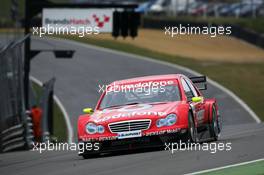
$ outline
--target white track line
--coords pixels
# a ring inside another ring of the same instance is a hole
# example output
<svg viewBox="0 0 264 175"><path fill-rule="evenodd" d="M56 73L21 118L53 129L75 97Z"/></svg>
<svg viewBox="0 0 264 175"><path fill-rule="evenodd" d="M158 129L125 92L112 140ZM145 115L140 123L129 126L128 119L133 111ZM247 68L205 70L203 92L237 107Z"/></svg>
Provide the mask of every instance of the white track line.
<svg viewBox="0 0 264 175"><path fill-rule="evenodd" d="M53 95L53 99L54 99L57 105L58 105L62 112L65 120L66 122L67 129L68 143L72 143L73 137L73 130L70 120L69 116L65 108L62 104L58 97L55 95ZM32 76L30 76L30 79L34 82L40 86L43 86L43 83L39 80L36 78Z"/></svg>
<svg viewBox="0 0 264 175"><path fill-rule="evenodd" d="M260 161L264 161L264 158L260 159L244 162L235 164L226 166L224 166L216 168L205 170L195 172L186 174L184 175L194 175L206 173L214 171L221 170L228 168L237 167L237 166L246 165L252 163L258 162Z"/></svg>
<svg viewBox="0 0 264 175"><path fill-rule="evenodd" d="M141 59L152 62L156 63L161 64L179 69L190 73L196 76L200 76L201 74L188 68L182 66L167 62L150 58L137 55L109 49L101 47L91 45L74 41L57 38L48 38L65 43L72 44L82 47L95 50L107 52L115 54L122 55L128 57L132 57L137 59ZM210 84L221 90L230 96L245 109L256 122L257 123L261 123L261 121L259 118L251 108L241 99L237 96L230 90L226 88L218 83L209 78L207 79Z"/></svg>

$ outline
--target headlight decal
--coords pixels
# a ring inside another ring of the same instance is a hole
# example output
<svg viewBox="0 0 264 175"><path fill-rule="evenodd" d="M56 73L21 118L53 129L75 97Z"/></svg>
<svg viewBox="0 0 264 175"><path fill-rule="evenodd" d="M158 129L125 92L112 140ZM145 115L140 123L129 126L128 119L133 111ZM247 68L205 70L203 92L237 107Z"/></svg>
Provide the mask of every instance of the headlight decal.
<svg viewBox="0 0 264 175"><path fill-rule="evenodd" d="M169 116L168 114L166 118L167 122L167 126L170 126L175 124L177 120L177 118L176 114L169 114Z"/></svg>
<svg viewBox="0 0 264 175"><path fill-rule="evenodd" d="M87 123L86 126L86 132L89 134L101 133L100 134L104 133L105 129L104 130L104 126L100 125L97 125L93 123Z"/></svg>
<svg viewBox="0 0 264 175"><path fill-rule="evenodd" d="M104 126L100 125L98 125L97 128L97 132L101 134L104 133Z"/></svg>
<svg viewBox="0 0 264 175"><path fill-rule="evenodd" d="M166 118L158 119L156 122L156 126L159 128L165 126L170 126L174 125L177 121L177 115L172 113L172 114L167 115Z"/></svg>

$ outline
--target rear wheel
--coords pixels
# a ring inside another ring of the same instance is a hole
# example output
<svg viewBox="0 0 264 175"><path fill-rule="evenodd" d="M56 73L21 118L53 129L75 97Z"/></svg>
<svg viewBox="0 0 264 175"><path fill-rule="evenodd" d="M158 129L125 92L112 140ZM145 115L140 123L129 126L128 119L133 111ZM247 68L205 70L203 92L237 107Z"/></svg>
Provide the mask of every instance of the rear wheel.
<svg viewBox="0 0 264 175"><path fill-rule="evenodd" d="M217 141L219 136L219 131L220 133L219 128L219 122L218 120L216 110L214 105L212 108L212 120L210 124L209 123L209 128L211 139L212 137L214 141Z"/></svg>

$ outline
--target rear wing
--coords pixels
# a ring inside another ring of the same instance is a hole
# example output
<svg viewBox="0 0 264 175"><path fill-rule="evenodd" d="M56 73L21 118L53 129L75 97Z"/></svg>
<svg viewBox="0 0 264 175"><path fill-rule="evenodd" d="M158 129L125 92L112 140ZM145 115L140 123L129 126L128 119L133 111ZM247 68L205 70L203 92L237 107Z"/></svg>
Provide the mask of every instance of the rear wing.
<svg viewBox="0 0 264 175"><path fill-rule="evenodd" d="M199 76L195 77L189 77L189 78L196 86L199 90L207 90L207 86L206 81L207 81L206 76Z"/></svg>

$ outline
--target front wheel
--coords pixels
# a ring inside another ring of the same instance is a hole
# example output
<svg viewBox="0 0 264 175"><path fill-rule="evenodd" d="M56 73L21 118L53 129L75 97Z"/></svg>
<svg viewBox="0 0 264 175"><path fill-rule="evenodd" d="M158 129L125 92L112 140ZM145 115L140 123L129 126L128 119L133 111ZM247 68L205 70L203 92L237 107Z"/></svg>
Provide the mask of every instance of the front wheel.
<svg viewBox="0 0 264 175"><path fill-rule="evenodd" d="M219 126L219 119L218 121L216 110L214 105L212 108L212 120L210 124L209 123L209 128L211 139L212 137L214 141L217 141L219 136L220 131Z"/></svg>
<svg viewBox="0 0 264 175"><path fill-rule="evenodd" d="M98 153L99 154L92 153L94 154L82 154L82 157L85 159L95 158L99 157L100 154Z"/></svg>
<svg viewBox="0 0 264 175"><path fill-rule="evenodd" d="M187 137L187 141L190 142L194 143L198 142L198 137L197 128L196 128L192 113L190 112L189 111L188 118L188 128Z"/></svg>

